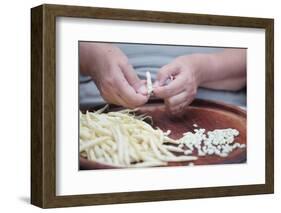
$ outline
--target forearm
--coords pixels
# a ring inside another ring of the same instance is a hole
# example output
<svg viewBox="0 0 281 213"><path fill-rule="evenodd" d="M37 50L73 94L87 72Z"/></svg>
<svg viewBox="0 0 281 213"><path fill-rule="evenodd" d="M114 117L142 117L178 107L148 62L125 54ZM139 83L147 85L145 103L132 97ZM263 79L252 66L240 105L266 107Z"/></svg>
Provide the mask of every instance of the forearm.
<svg viewBox="0 0 281 213"><path fill-rule="evenodd" d="M79 42L79 69L81 74L86 75L91 75L91 72L96 71L99 62L99 58L101 57L104 58L103 54L105 54L108 52L110 52L110 48L112 48L112 46L111 44L101 43L85 42L81 42L80 44Z"/></svg>
<svg viewBox="0 0 281 213"><path fill-rule="evenodd" d="M85 75L89 75L89 65L90 55L92 55L92 44L84 42L80 42L82 43L79 43L79 70L81 74Z"/></svg>
<svg viewBox="0 0 281 213"><path fill-rule="evenodd" d="M217 90L222 90L237 91L245 87L246 83L246 77L242 78L236 78L225 80L216 81L204 83L203 85L200 85L201 87L206 88Z"/></svg>
<svg viewBox="0 0 281 213"><path fill-rule="evenodd" d="M196 64L196 68L198 73L198 78L199 86L213 89L228 90L238 90L244 87L246 83L246 50L230 49L214 54L197 54L193 56Z"/></svg>

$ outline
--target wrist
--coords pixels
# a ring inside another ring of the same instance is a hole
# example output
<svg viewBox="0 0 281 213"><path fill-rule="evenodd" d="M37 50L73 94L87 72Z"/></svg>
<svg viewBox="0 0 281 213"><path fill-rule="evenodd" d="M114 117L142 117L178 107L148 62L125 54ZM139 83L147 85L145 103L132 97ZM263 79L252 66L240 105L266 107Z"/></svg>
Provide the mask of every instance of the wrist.
<svg viewBox="0 0 281 213"><path fill-rule="evenodd" d="M206 70L208 70L207 65L209 59L207 54L191 54L193 55L188 55L186 61L188 61L190 65L190 69L193 71L193 75L195 79L197 86L199 86L205 82L206 81L206 77L207 75Z"/></svg>
<svg viewBox="0 0 281 213"><path fill-rule="evenodd" d="M196 54L192 55L193 59L192 60L194 64L195 75L197 83L198 87L199 86L207 82L211 81L214 76L212 75L213 71L215 68L215 66L212 54Z"/></svg>

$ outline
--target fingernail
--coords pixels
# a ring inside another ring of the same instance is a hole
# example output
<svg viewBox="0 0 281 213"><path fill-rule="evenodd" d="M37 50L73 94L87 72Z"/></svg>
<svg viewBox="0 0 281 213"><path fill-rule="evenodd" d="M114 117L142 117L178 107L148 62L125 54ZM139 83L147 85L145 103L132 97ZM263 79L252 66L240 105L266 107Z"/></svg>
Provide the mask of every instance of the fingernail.
<svg viewBox="0 0 281 213"><path fill-rule="evenodd" d="M147 90L145 86L143 84L137 91L137 92L142 94L145 95L147 94Z"/></svg>

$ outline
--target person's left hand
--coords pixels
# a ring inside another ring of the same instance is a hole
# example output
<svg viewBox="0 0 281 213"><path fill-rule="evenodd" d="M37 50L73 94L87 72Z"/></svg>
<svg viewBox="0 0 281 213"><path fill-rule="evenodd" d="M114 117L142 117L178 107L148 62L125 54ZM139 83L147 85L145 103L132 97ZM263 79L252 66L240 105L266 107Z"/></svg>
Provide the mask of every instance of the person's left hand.
<svg viewBox="0 0 281 213"><path fill-rule="evenodd" d="M154 95L165 100L165 104L167 108L171 114L180 114L186 106L190 104L193 100L197 92L197 88L199 84L199 71L195 62L195 58L191 55L189 56L181 56L172 61L170 64L164 66L158 71L157 75L157 79L154 85ZM166 85L167 80L172 78L172 81Z"/></svg>

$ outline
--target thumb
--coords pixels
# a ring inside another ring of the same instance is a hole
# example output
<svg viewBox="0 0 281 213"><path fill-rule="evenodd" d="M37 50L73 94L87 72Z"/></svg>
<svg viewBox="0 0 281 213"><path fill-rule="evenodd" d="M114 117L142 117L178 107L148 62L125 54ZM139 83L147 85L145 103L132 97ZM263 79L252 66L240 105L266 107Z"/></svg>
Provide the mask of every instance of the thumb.
<svg viewBox="0 0 281 213"><path fill-rule="evenodd" d="M173 64L169 64L164 66L158 71L157 75L155 83L154 82L154 87L157 87L165 85L165 82L172 76L174 76L178 74L179 73L179 69L175 66Z"/></svg>

